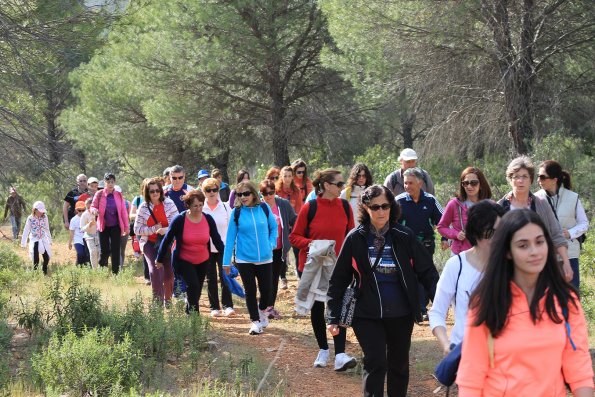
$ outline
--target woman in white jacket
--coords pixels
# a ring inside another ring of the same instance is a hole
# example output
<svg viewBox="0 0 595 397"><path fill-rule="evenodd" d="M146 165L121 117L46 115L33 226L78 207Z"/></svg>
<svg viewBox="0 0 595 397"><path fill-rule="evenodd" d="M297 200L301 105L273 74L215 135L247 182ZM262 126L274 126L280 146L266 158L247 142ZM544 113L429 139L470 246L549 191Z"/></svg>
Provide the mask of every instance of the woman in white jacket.
<svg viewBox="0 0 595 397"><path fill-rule="evenodd" d="M29 238L29 253L34 265L34 269L37 269L39 262L39 256L42 255L43 259L42 267L43 273L47 275L48 266L51 255L51 246L52 240L45 206L42 201L36 201L33 205L33 209L32 213L26 220L20 246L25 247Z"/></svg>

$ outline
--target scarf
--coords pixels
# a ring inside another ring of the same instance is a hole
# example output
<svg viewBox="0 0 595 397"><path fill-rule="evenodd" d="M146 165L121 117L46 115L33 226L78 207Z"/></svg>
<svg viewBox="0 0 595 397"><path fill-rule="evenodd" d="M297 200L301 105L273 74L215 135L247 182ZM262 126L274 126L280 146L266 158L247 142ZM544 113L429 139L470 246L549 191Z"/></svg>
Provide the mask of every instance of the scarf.
<svg viewBox="0 0 595 397"><path fill-rule="evenodd" d="M385 236L389 228L389 222L388 222L379 230L378 230L373 226L375 225L370 224L370 231L374 236L374 241L373 243L375 251L381 254L385 244Z"/></svg>

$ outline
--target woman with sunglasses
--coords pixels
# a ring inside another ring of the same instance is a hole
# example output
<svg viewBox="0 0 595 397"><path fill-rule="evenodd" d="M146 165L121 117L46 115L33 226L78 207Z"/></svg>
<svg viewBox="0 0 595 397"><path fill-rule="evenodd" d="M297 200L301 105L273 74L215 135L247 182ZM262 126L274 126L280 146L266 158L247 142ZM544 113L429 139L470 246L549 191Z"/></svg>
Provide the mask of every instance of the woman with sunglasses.
<svg viewBox="0 0 595 397"><path fill-rule="evenodd" d="M390 190L386 186L374 185L365 189L359 208L360 225L349 233L344 242L331 278L328 293L328 330L334 336L346 331L339 324L343 298L347 288L351 283L358 292L352 324L353 329L364 354L363 390L365 396L384 397L384 384L387 379L387 394L392 397L406 397L409 375L409 353L414 322L422 321L417 284L418 280L422 283L428 296L433 299L438 279L438 274L431 257L410 229L399 224L400 208Z"/></svg>
<svg viewBox="0 0 595 397"><path fill-rule="evenodd" d="M445 265L437 285L435 297L429 312L429 321L432 332L437 339L444 354L448 354L453 347L462 342L466 323L469 297L477 286L482 277L491 252L491 238L498 226L500 219L504 214L502 207L490 200L483 200L471 207L468 212L468 219L466 223L466 236L472 247L457 254L449 259ZM449 340L446 329L446 320L451 302L454 307L454 324Z"/></svg>
<svg viewBox="0 0 595 397"><path fill-rule="evenodd" d="M273 250L272 273L272 284L269 303L265 311L269 318L279 319L280 315L274 307L277 297L279 281L283 269L286 269L287 255L291 247L289 240L289 234L294 224L297 217L296 213L288 200L276 196L275 185L271 180L265 179L259 185L259 189L265 203L269 205L275 218L277 225L278 235L276 245Z"/></svg>
<svg viewBox="0 0 595 397"><path fill-rule="evenodd" d="M174 280L173 269L169 249L162 260L163 266L156 267L157 254L162 239L178 213L178 209L173 200L165 197L161 178L151 178L145 180L142 185L142 201L136 212L133 230L139 239L139 246L149 269L149 279L152 287L153 299L157 302L167 305L171 302L173 292Z"/></svg>
<svg viewBox="0 0 595 397"><path fill-rule="evenodd" d="M579 240L588 230L589 226L589 222L584 209L577 193L571 191L572 187L570 174L562 169L561 165L557 162L553 160L548 160L540 163L538 174L538 183L542 189L535 193L536 196L546 200L552 209L562 229L562 232L568 244L568 255L573 274L571 282L578 290L580 286L579 268L580 244Z"/></svg>
<svg viewBox="0 0 595 397"><path fill-rule="evenodd" d="M223 270L222 266L223 252L218 250L212 243L209 262L207 273L207 281L208 295L211 311L211 317L218 317L222 315L230 317L236 314L233 308L233 302L231 292L223 278ZM206 197L205 205L202 212L209 215L215 220L217 230L223 242L226 240L228 226L230 219L231 209L228 204L219 199L220 186L219 180L214 178L209 178L203 181L202 189ZM221 301L219 300L218 289L218 281L220 282L221 288ZM222 310L221 303L223 307L223 313Z"/></svg>
<svg viewBox="0 0 595 397"><path fill-rule="evenodd" d="M273 250L277 245L277 223L270 207L265 203L261 203L256 186L252 181L239 182L236 188L236 199L230 215L230 220L227 232L223 260L223 270L229 275L233 255L245 290L246 305L249 312L251 323L249 334L254 335L261 334L264 328L268 326L268 315L264 313L269 304L272 279L272 270ZM260 300L256 301L257 283L260 294Z"/></svg>
<svg viewBox="0 0 595 397"><path fill-rule="evenodd" d="M592 359L589 351L588 328L584 313L575 288L565 281L558 265L552 240L541 216L527 209L520 209L504 214L493 237L491 253L485 271L485 275L470 298L469 310L461 358L456 380L460 396L567 396L567 385L574 397L592 397L594 389Z"/></svg>
<svg viewBox="0 0 595 397"><path fill-rule="evenodd" d="M506 177L513 189L497 202L503 207L506 212L513 210L524 209L530 209L540 215L544 222L553 241L557 253L562 264L562 271L567 281L573 280L573 274L568 255L568 244L563 234L560 226L551 207L546 199L533 195L530 190L532 184L534 180L535 170L533 163L529 157L525 156L519 156L511 161L507 167L506 172Z"/></svg>
<svg viewBox="0 0 595 397"><path fill-rule="evenodd" d="M345 189L342 190L340 198L347 200L350 204L354 213L357 213L361 196L364 190L369 186L373 185L372 174L366 165L362 163L357 163L352 168L349 175ZM359 226L359 219L354 219L355 227Z"/></svg>
<svg viewBox="0 0 595 397"><path fill-rule="evenodd" d="M438 232L444 237L452 241L451 250L454 255L471 248L472 244L466 236L465 227L467 220L467 214L469 209L478 202L485 199L491 199L491 189L483 173L479 168L471 166L464 169L460 176L459 195L451 199L446 206L437 227Z"/></svg>
<svg viewBox="0 0 595 397"><path fill-rule="evenodd" d="M305 203L298 215L295 226L289 237L291 244L300 250L299 255L298 272L303 272L311 243L315 240L335 240L335 253L338 255L346 235L354 226L353 214L350 206L339 197L341 191L344 186L343 178L340 171L333 169L326 169L321 171L316 171L313 185L317 195L316 199ZM315 301L310 311L312 327L320 350L314 363L314 367L326 367L329 357L329 347L326 334L325 311L325 301ZM342 330L333 336L335 353L335 371L343 371L356 365L356 359L345 353L346 329ZM310 207L315 201L316 211L313 217L309 220Z"/></svg>
<svg viewBox="0 0 595 397"><path fill-rule="evenodd" d="M240 169L237 173L236 178L236 185L242 182L247 182L251 180L250 175L248 171L244 169ZM235 194L236 188L234 187L235 188L231 190L229 197L228 205L233 206L236 200L236 198Z"/></svg>
<svg viewBox="0 0 595 397"><path fill-rule="evenodd" d="M280 177L280 168L276 166L274 166L268 169L265 176L265 179L269 180L276 184Z"/></svg>
<svg viewBox="0 0 595 397"><path fill-rule="evenodd" d="M293 170L294 178L294 184L297 186L301 193L302 201L306 201L306 198L313 189L312 181L308 178L307 165L303 160L299 159L293 162L291 166Z"/></svg>

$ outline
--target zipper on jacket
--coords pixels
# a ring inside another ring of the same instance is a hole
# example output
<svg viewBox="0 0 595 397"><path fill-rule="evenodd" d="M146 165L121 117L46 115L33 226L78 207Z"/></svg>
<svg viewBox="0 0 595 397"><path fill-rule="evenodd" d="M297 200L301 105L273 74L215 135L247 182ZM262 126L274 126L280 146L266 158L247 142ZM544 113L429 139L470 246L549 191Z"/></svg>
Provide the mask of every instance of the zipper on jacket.
<svg viewBox="0 0 595 397"><path fill-rule="evenodd" d="M401 272L401 276L404 284L405 289L408 290L408 287L404 277L404 273L401 265L398 259L394 250L394 247L391 246L391 249L393 253L393 255L398 265Z"/></svg>
<svg viewBox="0 0 595 397"><path fill-rule="evenodd" d="M381 295L379 291L379 288L376 276L374 270L372 270L372 273L376 284L378 297L379 297L380 307L380 318L383 318L383 308ZM369 251L368 253L368 257L369 263L372 263L369 255Z"/></svg>
<svg viewBox="0 0 595 397"><path fill-rule="evenodd" d="M250 210L253 221L253 224L255 232L256 243L257 249L258 260L260 263L261 259L260 250L258 236L258 232L257 230L255 218L253 213L253 209Z"/></svg>

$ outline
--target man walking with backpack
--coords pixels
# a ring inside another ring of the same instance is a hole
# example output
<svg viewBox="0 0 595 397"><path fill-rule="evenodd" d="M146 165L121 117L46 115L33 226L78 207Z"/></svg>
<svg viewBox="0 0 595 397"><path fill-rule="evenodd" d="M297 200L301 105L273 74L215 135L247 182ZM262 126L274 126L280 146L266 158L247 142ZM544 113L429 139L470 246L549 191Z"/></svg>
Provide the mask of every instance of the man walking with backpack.
<svg viewBox="0 0 595 397"><path fill-rule="evenodd" d="M417 167L417 163L418 157L416 152L410 148L405 148L399 155L398 159L401 164L401 168L393 172L387 176L383 184L392 191L395 197L404 192L405 192L404 179L403 173L408 169ZM428 172L420 168L423 183L422 188L424 192L434 195L434 184Z"/></svg>

